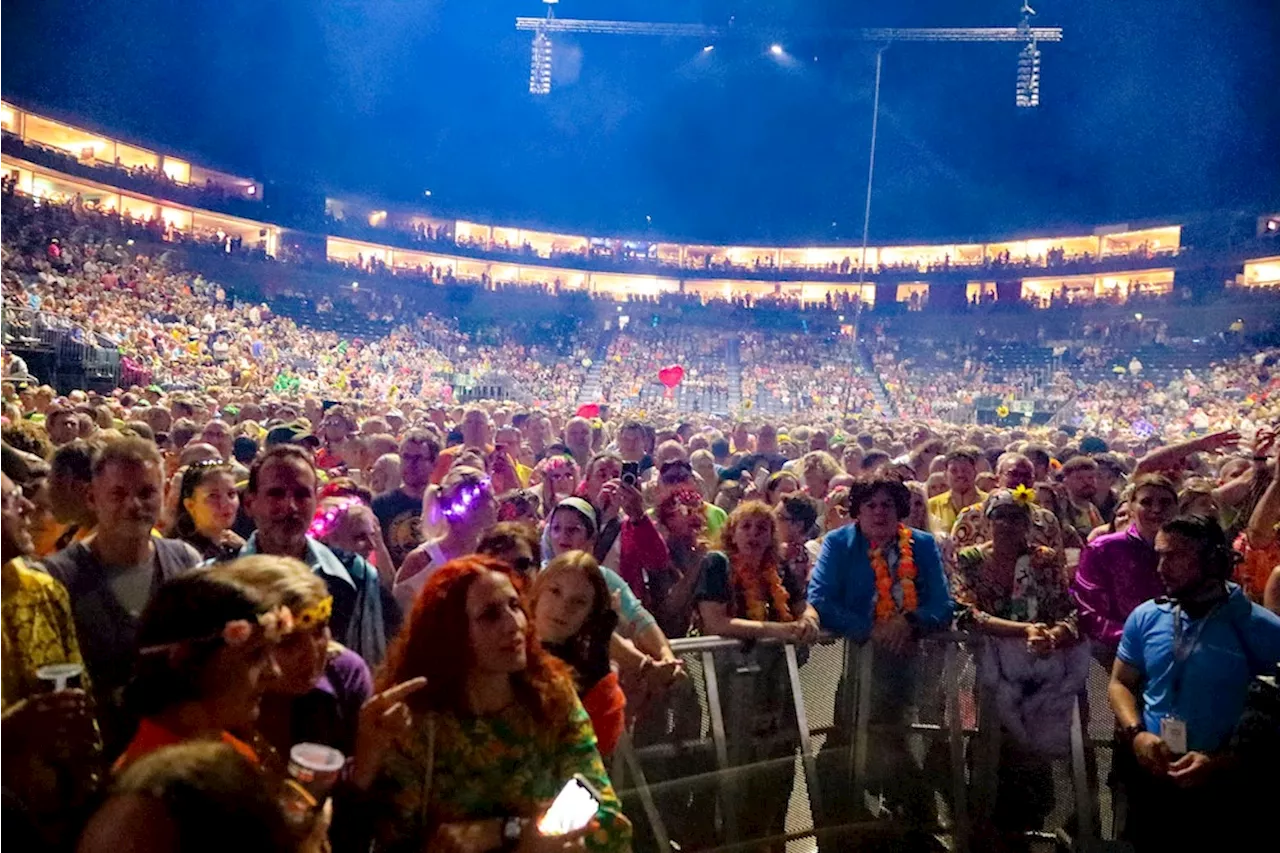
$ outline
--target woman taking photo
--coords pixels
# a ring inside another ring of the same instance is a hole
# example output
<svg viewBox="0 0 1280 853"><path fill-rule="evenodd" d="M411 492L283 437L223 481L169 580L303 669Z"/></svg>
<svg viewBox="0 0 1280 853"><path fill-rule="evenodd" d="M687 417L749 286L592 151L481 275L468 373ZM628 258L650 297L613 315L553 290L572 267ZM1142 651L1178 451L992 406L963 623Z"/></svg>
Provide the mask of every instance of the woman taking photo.
<svg viewBox="0 0 1280 853"><path fill-rule="evenodd" d="M244 544L244 540L231 529L236 521L240 500L235 478L230 465L219 460L190 464L181 475L174 522L170 531L170 538L180 539L191 545L207 560L227 559L237 554Z"/></svg>
<svg viewBox="0 0 1280 853"><path fill-rule="evenodd" d="M785 496L774 510L779 523L779 528L782 541L782 558L786 571L798 578L801 585L806 586L812 568L813 560L807 544L818 536L817 523L824 504L807 495L798 493Z"/></svg>
<svg viewBox="0 0 1280 853"><path fill-rule="evenodd" d="M357 776L354 783L370 789L369 803L382 811L375 824L380 850L395 851L447 850L471 853L505 850L539 853L582 846L591 851L628 850L632 833L603 767L589 719L562 664L540 648L508 566L487 557L473 556L447 562L427 580L410 618L390 652L378 684L387 686L425 677L426 686L406 700L415 720L409 732L388 746L377 781ZM536 820L574 774L581 774L602 797L592 826L569 836L547 837L537 832Z"/></svg>
<svg viewBox="0 0 1280 853"><path fill-rule="evenodd" d="M439 484L428 488L424 496L423 531L437 531L407 555L396 576L393 593L403 612L407 613L412 609L414 600L434 570L450 560L474 553L481 537L497 519L497 505L490 480L482 469L460 465L449 470Z"/></svg>
<svg viewBox="0 0 1280 853"><path fill-rule="evenodd" d="M573 551L555 558L534 580L528 601L537 635L543 648L572 668L579 697L591 720L602 757L611 755L625 726L626 701L617 677L610 665L610 645L618 617L611 607L611 596L598 564L589 553Z"/></svg>

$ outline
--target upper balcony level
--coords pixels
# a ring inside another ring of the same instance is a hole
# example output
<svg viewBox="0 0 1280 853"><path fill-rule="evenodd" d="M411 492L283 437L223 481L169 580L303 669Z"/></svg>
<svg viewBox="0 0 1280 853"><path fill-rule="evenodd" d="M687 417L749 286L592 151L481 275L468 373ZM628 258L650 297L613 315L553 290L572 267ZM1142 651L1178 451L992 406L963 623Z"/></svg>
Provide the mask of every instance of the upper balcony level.
<svg viewBox="0 0 1280 853"><path fill-rule="evenodd" d="M1139 228L1123 225L1097 227L1089 234L1031 237L989 242L868 246L864 265L861 246L845 245L783 247L716 245L561 233L453 219L407 209L396 210L331 197L325 201L328 230L332 235L416 252L449 252L473 258L519 264L563 266L597 272L643 272L692 278L738 278L758 280L852 281L889 276L902 280L921 274L983 271L1016 277L1040 271L1058 274L1116 272L1169 265L1182 249L1182 225L1165 222Z"/></svg>
<svg viewBox="0 0 1280 853"><path fill-rule="evenodd" d="M441 283L456 280L488 286L523 285L589 292L621 299L679 294L701 299L771 300L809 305L826 303L901 304L905 310L922 310L926 305L1015 300L1045 307L1093 301L1125 303L1132 297L1172 294L1176 275L1205 284L1256 288L1280 286L1280 214L1259 216L1246 239L1223 251L1184 246L1181 223L1104 226L1087 233L1023 237L985 242L869 246L864 257L858 246L728 246L568 234L449 218L411 209L392 210L350 200L327 199L325 235L290 228L290 221L264 222L262 184L2 103L4 171L18 189L33 196L76 201L135 219L162 223L162 230L252 248L272 257L283 247L288 258L337 262L355 271L384 272Z"/></svg>
<svg viewBox="0 0 1280 853"><path fill-rule="evenodd" d="M190 159L163 152L27 110L6 101L0 103L0 127L3 131L3 151L7 154L66 173L112 184L164 199L245 216L262 215L263 186L260 182L193 163Z"/></svg>

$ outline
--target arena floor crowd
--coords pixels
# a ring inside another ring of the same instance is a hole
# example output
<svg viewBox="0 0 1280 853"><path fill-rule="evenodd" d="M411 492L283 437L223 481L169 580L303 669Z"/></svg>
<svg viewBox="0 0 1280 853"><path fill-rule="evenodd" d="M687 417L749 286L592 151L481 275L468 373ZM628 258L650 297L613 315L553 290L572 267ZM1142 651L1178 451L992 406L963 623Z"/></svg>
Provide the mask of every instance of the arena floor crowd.
<svg viewBox="0 0 1280 853"><path fill-rule="evenodd" d="M1280 664L1280 352L1223 329L1214 349L1180 350L1157 329L1087 335L1050 347L1037 340L924 339L871 319L862 336L762 328L741 331L680 321L605 328L579 320L477 320L394 288L292 289L289 266L269 267L275 290L228 284L189 267L155 227L68 204L40 203L7 189L4 196L3 543L4 838L22 849L214 849L213 838L255 850L623 850L653 846L639 814L625 813L605 765L620 745L701 736L706 710L670 640L695 635L740 639L758 667L752 704L735 724L752 735L748 792L729 808L742 837L779 850L794 776L785 645L806 649L831 636L876 649L872 720L900 719L931 672L919 659L920 641L947 631L968 635L1002 735L998 792L975 849L1023 849L1054 805L1043 784L1091 665L1106 667L1115 729L1112 781L1127 792L1126 838L1140 850L1185 849L1192 837L1222 845L1251 830L1168 822L1169 813L1261 815L1277 759L1275 732L1247 724L1269 701L1259 680ZM888 813L915 830L936 825L927 766L893 734L875 742L886 753ZM79 352L119 354L118 386L66 387L23 355L50 343ZM536 820L575 774L590 786L599 805L589 823L558 837L540 832ZM695 795L659 800L673 841L690 850L722 844ZM839 825L867 819L859 797L830 810ZM337 750L328 771L294 748L303 742ZM1052 417L1011 417L1010 404L1034 396ZM658 376L678 364L684 376L670 392ZM921 830L903 842L926 850L937 841ZM983 400L993 400L994 423L976 422Z"/></svg>

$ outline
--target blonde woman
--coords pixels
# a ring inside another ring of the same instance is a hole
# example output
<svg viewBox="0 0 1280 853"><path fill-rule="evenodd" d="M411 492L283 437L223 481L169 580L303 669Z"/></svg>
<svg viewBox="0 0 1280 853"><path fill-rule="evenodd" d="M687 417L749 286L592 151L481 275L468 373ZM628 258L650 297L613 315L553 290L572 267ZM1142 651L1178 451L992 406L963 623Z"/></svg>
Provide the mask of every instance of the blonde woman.
<svg viewBox="0 0 1280 853"><path fill-rule="evenodd" d="M276 556L254 555L212 567L209 573L253 590L270 607L287 607L293 616L294 630L282 638L273 653L280 672L264 696L256 730L281 756L287 756L291 745L301 742L321 743L335 748L348 756L353 755L360 709L371 694L372 680L368 666L358 654L332 641L329 625L333 601L323 580L297 559Z"/></svg>
<svg viewBox="0 0 1280 853"><path fill-rule="evenodd" d="M802 458L800 466L803 476L805 489L811 497L821 500L825 498L830 486L830 481L841 473L840 465L828 452L820 450L816 450L806 453Z"/></svg>
<svg viewBox="0 0 1280 853"><path fill-rule="evenodd" d="M803 578L788 570L780 557L781 537L773 509L761 501L748 501L734 510L721 534L721 551L710 552L704 560L696 599L704 633L753 640L771 639L808 644L818 639L818 616L807 603ZM740 785L738 828L743 838L760 838L783 832L792 772L791 762L783 760L794 753L798 735L783 646L755 644L735 653L718 654L717 674L727 720L726 729L742 740L735 751L748 764L764 763L762 768L747 775Z"/></svg>
<svg viewBox="0 0 1280 853"><path fill-rule="evenodd" d="M393 593L403 612L409 613L416 597L434 570L448 561L474 553L481 537L497 520L497 504L490 478L482 469L458 464L448 471L439 484L428 488L424 496L422 527L426 540L407 555L396 576Z"/></svg>

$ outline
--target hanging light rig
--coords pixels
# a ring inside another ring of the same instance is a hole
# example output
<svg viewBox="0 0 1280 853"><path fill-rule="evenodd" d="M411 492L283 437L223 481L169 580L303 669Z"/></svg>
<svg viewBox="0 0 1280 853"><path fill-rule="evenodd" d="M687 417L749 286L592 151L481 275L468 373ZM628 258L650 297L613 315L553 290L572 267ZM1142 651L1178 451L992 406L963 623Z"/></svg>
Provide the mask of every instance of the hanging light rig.
<svg viewBox="0 0 1280 853"><path fill-rule="evenodd" d="M1037 45L1037 40L1032 28L1030 19L1037 13L1025 1L1021 10L1023 17L1017 30L1026 37L1025 44L1019 52L1015 98L1016 106L1020 108L1031 108L1038 107L1040 102L1040 73L1041 53Z"/></svg>
<svg viewBox="0 0 1280 853"><path fill-rule="evenodd" d="M535 28L531 49L531 61L529 87L530 94L537 96L545 96L550 93L552 84L552 42L548 32L548 25ZM553 9L558 0L542 0L547 7L546 21L554 20Z"/></svg>
<svg viewBox="0 0 1280 853"><path fill-rule="evenodd" d="M883 43L904 42L997 42L1023 44L1018 55L1016 97L1017 107L1030 108L1039 106L1040 62L1040 43L1062 42L1064 32L1058 27L1035 27L1030 24L1035 12L1025 1L1021 8L1021 22L1015 27L889 28L873 28L834 30L788 30L788 37L842 38L846 40ZM706 45L703 52L710 52L717 39L728 37L743 39L758 35L762 44L771 44L778 33L689 23L564 19L554 18L553 7L559 0L542 0L547 6L546 17L516 17L516 30L534 33L531 52L530 94L546 96L551 90L551 33L575 33L698 38Z"/></svg>

